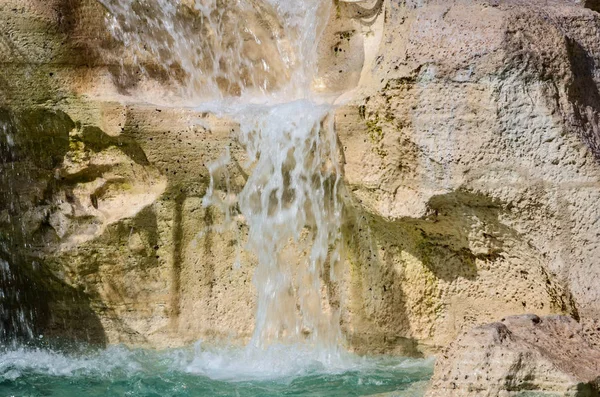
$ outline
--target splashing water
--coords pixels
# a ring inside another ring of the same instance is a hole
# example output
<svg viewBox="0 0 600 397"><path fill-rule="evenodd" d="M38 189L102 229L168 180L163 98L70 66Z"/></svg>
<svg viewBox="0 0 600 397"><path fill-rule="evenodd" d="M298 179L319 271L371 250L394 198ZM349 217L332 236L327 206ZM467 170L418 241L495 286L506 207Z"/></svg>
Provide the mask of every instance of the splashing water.
<svg viewBox="0 0 600 397"><path fill-rule="evenodd" d="M0 391L1 395L56 396L173 396L236 396L261 397L286 395L309 396L344 396L371 395L393 391L396 397L422 396L426 385L424 381L431 375L432 361L388 357L370 358L348 357L342 365L326 367L300 350L293 351L273 348L267 350L261 358L256 357L249 361L247 351L231 349L206 350L197 345L194 349L190 348L159 352L127 349L119 346L111 347L101 352L80 354L68 354L45 350L21 349L0 353Z"/></svg>
<svg viewBox="0 0 600 397"><path fill-rule="evenodd" d="M7 342L16 342L15 338L26 340L33 340L35 337L32 325L33 314L26 305L23 304L20 289L16 278L11 269L11 265L5 260L0 258L0 341Z"/></svg>
<svg viewBox="0 0 600 397"><path fill-rule="evenodd" d="M388 357L372 358L358 357L344 351L335 286L341 255L342 238L340 228L342 206L338 196L342 185L332 105L313 93L318 42L329 16L331 2L320 0L98 0L109 10L108 24L115 38L123 43L122 69L124 77L140 72L144 77L138 87L133 86L128 92L135 101L194 107L239 122L239 132L232 139L245 149L245 159L239 165L247 177L244 187L236 191L228 182L228 169L237 161L227 149L218 160L209 165L210 181L203 204L217 207L226 215L222 228L238 229L241 223L248 227L247 247L259 260L254 279L258 295L255 330L250 344L244 349L229 348L211 349L198 344L189 348L161 352L113 347L97 352L64 353L46 349L14 348L0 351L0 395L14 395L243 396L316 395L353 396L392 392L394 396L422 396L433 366L431 361Z"/></svg>
<svg viewBox="0 0 600 397"><path fill-rule="evenodd" d="M10 226L12 233L0 234L0 344L14 344L35 339L35 325L36 314L30 303L31 297L25 287L28 280L23 275L23 261L19 261L14 253L14 246L23 244L24 225L18 221L23 217L15 187L19 182L23 183L23 178L16 178L21 170L13 164L18 155L15 151L17 131L14 126L15 121L8 112L0 111L0 222L5 227Z"/></svg>
<svg viewBox="0 0 600 397"><path fill-rule="evenodd" d="M263 348L272 343L306 343L334 355L342 341L337 308L330 301L331 283L335 282L339 260L341 204L338 199L340 172L331 105L315 97L311 89L315 75L317 47L320 35L328 18L330 3L325 1L238 0L234 1L205 0L181 1L159 0L151 2L100 0L111 12L110 25L115 36L123 41L136 63L154 63L168 75L176 94L193 102L195 107L212 107L223 116L235 119L241 125L237 142L246 149L247 161L241 166L250 172L242 191L232 191L230 186L220 189L222 182L219 177L233 160L228 152L220 159L209 166L211 181L203 204L218 206L226 215L226 227L237 228L241 222L249 227L247 249L256 255L258 263L254 279L258 294L255 331L249 348Z"/></svg>
<svg viewBox="0 0 600 397"><path fill-rule="evenodd" d="M291 97L306 94L316 67L315 51L314 47L328 14L328 2L316 0L294 1L264 0L99 0L110 12L109 25L114 37L124 44L125 52L119 59L123 70L134 64L147 78L165 81L170 94L165 103L184 100L195 105L210 100L242 96L248 101L257 95L276 92L280 95ZM159 99L157 91L152 91L152 97L146 100L156 103ZM145 98L144 90L139 90L135 93L138 98Z"/></svg>
<svg viewBox="0 0 600 397"><path fill-rule="evenodd" d="M206 205L217 204L237 228L236 219L246 223L249 227L248 248L257 255L258 265L255 275L258 298L257 318L251 346L261 348L271 341L296 343L302 341L320 348L338 348L341 338L337 313L323 297L329 293L320 279L335 282L341 239L340 231L341 205L337 197L340 184L340 171L330 105L317 105L305 99L270 107L255 107L238 115L241 127L240 142L246 149L248 159L244 166L252 170L243 189L235 194L215 191L215 178L211 176L211 182L204 200ZM212 176L223 163L218 161L211 171Z"/></svg>

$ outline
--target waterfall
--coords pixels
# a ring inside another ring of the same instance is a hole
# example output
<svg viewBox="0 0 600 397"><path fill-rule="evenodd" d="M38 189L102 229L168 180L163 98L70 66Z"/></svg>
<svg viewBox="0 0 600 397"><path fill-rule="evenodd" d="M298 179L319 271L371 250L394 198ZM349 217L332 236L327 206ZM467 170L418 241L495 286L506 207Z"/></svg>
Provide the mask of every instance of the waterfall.
<svg viewBox="0 0 600 397"><path fill-rule="evenodd" d="M100 0L110 12L109 23L114 36L125 44L127 51L122 64L133 63L139 66L139 71L151 80L159 76L163 82L162 100L179 101L236 120L241 127L234 138L245 149L246 158L241 167L249 172L243 189L235 191L226 183L228 166L234 161L227 150L221 158L209 165L210 185L204 198L205 206L214 205L225 213L226 227L236 228L242 223L248 226L249 234L246 248L256 256L258 263L254 279L258 295L255 330L249 349L261 349L275 343L297 343L317 347L322 351L336 351L342 340L337 305L328 298L340 259L341 234L340 230L341 204L338 196L341 180L337 143L333 122L333 106L312 90L317 68L317 46L332 7L328 1L250 0L223 1L219 0Z"/></svg>
<svg viewBox="0 0 600 397"><path fill-rule="evenodd" d="M31 178L20 163L24 155L23 144L19 140L19 132L23 132L22 120L14 114L4 109L0 109L0 221L11 233L0 233L0 346L13 346L19 343L31 343L35 341L37 336L37 323L42 321L45 302L38 302L39 298L36 291L39 284L34 281L31 274L37 271L37 262L31 258L27 258L17 250L22 247L30 248L31 244L27 237L26 224L27 216L25 206L20 202L22 191L18 189L19 184L26 185L31 182Z"/></svg>
<svg viewBox="0 0 600 397"><path fill-rule="evenodd" d="M337 318L333 312L326 314L322 302L324 293L321 281L322 276L334 278L332 274L323 274L328 270L332 273L339 258L341 205L337 198L340 174L336 154L336 140L330 106L316 104L308 100L300 100L288 103L255 108L240 115L240 139L247 152L248 162L247 167L253 169L244 187L238 194L235 201L226 204L225 211L238 211L249 228L248 248L259 258L255 276L255 283L258 293L258 305L253 344L259 347L271 340L290 341L309 340L316 344L336 345L340 338ZM215 192L211 188L205 199L206 204L215 202Z"/></svg>
<svg viewBox="0 0 600 397"><path fill-rule="evenodd" d="M108 26L114 37L124 44L125 54L118 59L125 71L127 65L136 65L140 74L168 83L170 91L168 103L184 99L184 104L201 104L217 99L240 97L249 102L268 96L282 100L311 96L310 88L316 65L316 46L328 17L330 4L320 0L289 1L274 0L98 0L109 10ZM159 100L157 92L150 89L153 103ZM143 92L137 92L137 97L143 99Z"/></svg>

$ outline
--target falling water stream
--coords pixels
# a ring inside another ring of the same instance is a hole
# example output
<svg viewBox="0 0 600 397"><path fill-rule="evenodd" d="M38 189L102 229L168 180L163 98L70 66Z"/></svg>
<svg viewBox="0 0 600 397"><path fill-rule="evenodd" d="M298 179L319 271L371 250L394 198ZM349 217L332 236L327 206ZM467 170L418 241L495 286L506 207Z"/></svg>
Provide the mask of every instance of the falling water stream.
<svg viewBox="0 0 600 397"><path fill-rule="evenodd" d="M245 150L245 156L237 159L224 147L221 157L209 164L210 180L203 205L216 207L225 214L222 228L236 230L243 223L249 230L244 247L258 259L254 279L257 295L256 323L251 342L244 348L208 348L200 342L189 348L158 352L113 347L101 352L70 354L41 350L13 349L0 355L0 393L19 395L240 396L308 395L313 396L370 395L387 392L410 396L422 395L423 385L432 370L430 361L388 357L359 357L345 352L337 304L332 301L330 287L339 277L342 244L340 191L342 184L331 97L317 95L312 89L317 69L317 46L329 14L332 2L317 0L99 0L109 11L108 23L115 38L124 43L123 69L134 63L145 81L131 95L139 101L190 107L236 121L240 127L231 138ZM238 162L247 175L244 186L236 190L228 181L231 163ZM159 78L163 84L151 83Z"/></svg>
<svg viewBox="0 0 600 397"><path fill-rule="evenodd" d="M337 355L342 342L336 308L328 303L328 294L322 278L335 282L339 260L341 205L339 199L340 173L331 102L315 94L311 88L317 67L317 45L333 3L317 0L290 1L272 0L248 0L226 1L206 0L184 1L162 0L151 2L100 0L110 12L112 33L130 49L128 58L138 65L153 64L152 69L159 69L171 87L170 95L185 101L191 106L237 121L241 127L234 138L245 150L246 157L241 165L249 173L244 187L238 191L222 181L228 179L227 168L234 161L229 151L209 165L210 185L204 199L204 206L217 206L225 215L225 226L235 230L240 222L247 225L249 233L246 249L256 256L258 263L254 279L258 295L255 330L249 349L262 349L272 343L307 343L330 358ZM148 66L142 66L142 74L151 73Z"/></svg>

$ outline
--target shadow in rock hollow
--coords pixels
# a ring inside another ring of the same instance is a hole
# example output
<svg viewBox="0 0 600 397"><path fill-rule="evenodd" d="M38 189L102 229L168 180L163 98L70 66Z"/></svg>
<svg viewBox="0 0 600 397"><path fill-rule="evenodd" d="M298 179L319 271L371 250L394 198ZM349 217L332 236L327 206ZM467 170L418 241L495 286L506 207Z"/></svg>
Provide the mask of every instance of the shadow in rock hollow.
<svg viewBox="0 0 600 397"><path fill-rule="evenodd" d="M351 279L349 312L353 322L348 333L350 345L356 348L367 346L373 351L398 351L403 354L418 355L421 350L419 342L430 343L444 326L459 327L476 325L484 316L494 316L484 308L480 310L463 301L481 288L491 288L482 295L499 308L527 311L538 310L565 313L577 318L577 308L568 289L545 269L543 255L530 245L527 238L502 221L510 209L503 203L483 195L464 191L456 191L451 193L432 197L427 204L428 214L421 218L386 219L357 204L358 200L349 198L345 216L345 235ZM514 292L527 287L520 296ZM504 287L496 284L500 279L505 282ZM530 300L522 297L527 294L533 296ZM455 297L463 302L456 306ZM520 299L525 299L522 309Z"/></svg>
<svg viewBox="0 0 600 397"><path fill-rule="evenodd" d="M584 5L585 7L597 12L600 12L600 0L584 0Z"/></svg>
<svg viewBox="0 0 600 397"><path fill-rule="evenodd" d="M576 40L566 37L567 52L573 75L570 84L567 88L567 95L574 108L575 122L578 131L581 131L582 138L591 150L595 157L600 161L600 134L598 130L600 125L600 89L594 78L595 71L599 65L596 65L594 60L588 52ZM600 1L596 5L600 10Z"/></svg>
<svg viewBox="0 0 600 397"><path fill-rule="evenodd" d="M0 336L4 341L19 340L30 342L38 340L41 334L45 338L87 342L99 345L107 343L102 324L92 306L90 292L67 283L69 269L54 265L54 254L60 244L70 237L99 223L92 214L86 213L84 200L94 201L93 197L82 196L76 192L77 184L93 182L107 171L101 167L85 167L79 172L69 174L64 168L65 157L78 155L83 158L113 147L118 148L123 157L139 164L148 164L143 151L132 142L108 136L96 128L80 128L64 113L39 108L22 111L0 110L0 287L2 291L0 302ZM94 193L100 201L106 192L99 188ZM74 130L80 132L72 136Z"/></svg>
<svg viewBox="0 0 600 397"><path fill-rule="evenodd" d="M373 353L386 353L393 352L409 356L418 357L422 356L416 339L411 336L410 321L407 306L408 302L402 287L403 277L398 272L398 262L402 248L397 244L391 244L382 249L382 240L386 238L379 233L394 232L389 229L381 229L377 226L378 221L369 214L355 208L346 207L345 222L343 232L345 237L346 263L349 268L350 277L345 306L342 311L342 329L351 348L360 354L368 352Z"/></svg>

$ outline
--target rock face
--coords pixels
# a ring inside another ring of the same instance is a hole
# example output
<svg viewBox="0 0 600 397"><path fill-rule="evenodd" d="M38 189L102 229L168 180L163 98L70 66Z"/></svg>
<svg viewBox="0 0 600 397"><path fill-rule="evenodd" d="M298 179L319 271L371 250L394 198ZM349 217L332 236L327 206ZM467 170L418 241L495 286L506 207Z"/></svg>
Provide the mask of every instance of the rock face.
<svg viewBox="0 0 600 397"><path fill-rule="evenodd" d="M105 100L104 96L118 97L139 82L130 81L132 66L119 66L109 54L116 51L104 26L104 10L96 1L17 1L0 4L0 18L8 30L1 43L0 112L0 227L1 289L9 297L0 303L2 337L13 337L80 340L101 344L122 342L134 345L162 347L190 343L201 338L244 340L252 331L253 318L252 262L245 258L236 237L214 231L220 217L200 205L209 179L205 164L216 159L230 142L232 124L209 115L184 110L128 105ZM232 271L236 258L246 265Z"/></svg>
<svg viewBox="0 0 600 397"><path fill-rule="evenodd" d="M336 3L321 44L316 89L341 95L335 121L344 158L346 266L340 288L329 291L341 308L341 322L351 348L357 351L420 354L439 350L463 330L513 313L569 314L591 324L600 318L600 268L595 261L600 253L600 153L599 112L600 14L593 11L595 2L559 1L366 1ZM177 346L198 340L244 342L252 332L255 300L252 278L255 260L242 250L247 231L219 233L220 213L201 206L208 183L207 165L230 147L233 158L243 161L243 151L232 138L238 125L203 112L130 103L134 93L170 85L177 74L154 68L148 58L144 77L129 60L118 63L122 48L111 39L104 25L105 11L95 0L9 0L0 4L0 22L8 29L0 38L0 258L9 270L0 282L11 298L0 303L2 324L6 334L42 334L49 337L158 347ZM231 184L242 185L246 177L241 167L231 167ZM219 80L216 84L225 91L239 91ZM269 15L261 26L278 28ZM275 88L277 73L263 78ZM26 327L20 317L30 318Z"/></svg>
<svg viewBox="0 0 600 397"><path fill-rule="evenodd" d="M534 315L510 316L499 322L480 326L464 333L444 351L439 355L432 383L426 395L430 397L451 395L456 396L513 396L523 392L536 393L545 393L558 396L598 396L600 388L600 350L592 347L580 324L567 316L550 316L541 318Z"/></svg>
<svg viewBox="0 0 600 397"><path fill-rule="evenodd" d="M599 14L570 1L527 2L515 1L409 1L386 3L384 20L367 25L381 41L354 91L342 97L350 101L339 109L336 124L345 157L345 178L349 192L349 263L353 275L348 311L354 333L380 340L400 335L436 346L447 344L464 327L494 321L498 316L536 311L541 314L566 313L586 319L599 318L600 301L595 284L600 275L595 252L600 251L597 205L600 201L598 135L599 110Z"/></svg>

